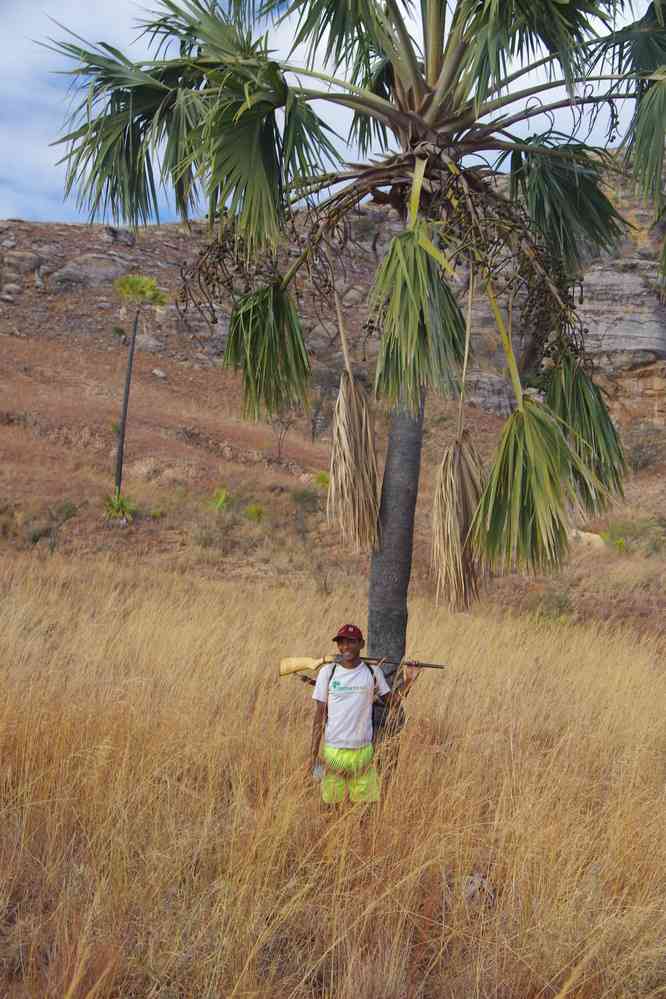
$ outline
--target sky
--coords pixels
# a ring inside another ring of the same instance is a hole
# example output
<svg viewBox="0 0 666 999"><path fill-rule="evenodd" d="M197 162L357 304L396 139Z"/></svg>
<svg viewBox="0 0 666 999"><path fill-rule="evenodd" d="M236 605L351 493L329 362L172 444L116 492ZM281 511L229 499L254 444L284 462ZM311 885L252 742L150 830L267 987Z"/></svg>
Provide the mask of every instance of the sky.
<svg viewBox="0 0 666 999"><path fill-rule="evenodd" d="M61 72L68 69L68 60L39 45L40 41L48 43L49 36L62 39L67 32L53 18L89 42L103 41L118 47L133 59L139 60L148 54L146 40L138 38L137 20L148 7L155 5L149 0L15 0L0 0L3 18L3 35L0 46L0 218L69 222L86 220L85 212L78 211L75 196L66 201L63 196L65 167L57 164L65 147L49 145L63 132L69 105L68 92L71 80ZM348 120L345 110L337 108L328 117L338 132L347 134ZM277 50L287 51L292 29L286 24L274 39ZM174 216L166 198L162 210L164 220ZM639 1L636 5L638 13L647 5ZM601 141L601 131L592 138ZM561 121L564 128L568 118Z"/></svg>

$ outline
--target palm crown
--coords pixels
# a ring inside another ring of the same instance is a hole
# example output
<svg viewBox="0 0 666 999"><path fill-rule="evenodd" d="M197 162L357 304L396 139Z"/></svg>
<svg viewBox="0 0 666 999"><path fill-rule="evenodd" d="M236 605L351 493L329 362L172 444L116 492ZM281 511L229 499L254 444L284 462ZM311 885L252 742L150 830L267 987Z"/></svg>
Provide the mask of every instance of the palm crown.
<svg viewBox="0 0 666 999"><path fill-rule="evenodd" d="M171 188L184 218L206 194L211 222L218 220L217 244L243 262L257 285L236 300L227 353L228 364L244 369L247 411L273 410L305 397L309 369L293 287L300 274L325 269L348 216L370 194L395 206L406 222L376 274L370 307L382 335L374 388L388 403L417 412L426 390L460 384L469 351L471 293L466 317L458 301L462 278L489 298L517 400L486 484L461 421L455 455L447 454L442 470L439 525L440 583L453 601L466 602L475 591L474 576L486 565L557 566L566 548L566 516L572 503L597 511L622 484L623 453L600 394L589 377L570 286L589 247L610 251L624 232L624 224L604 190L604 176L619 165L619 157L586 143L583 125L606 108L610 141L620 128L616 102L629 97L635 108L621 146L644 195L661 202L666 112L666 33L661 0L632 23L617 29L616 20L632 10L623 0L386 0L295 0L287 10L277 1L260 11L242 1L160 0L159 9L142 24L155 49L155 60L134 63L109 46L87 47L78 40L53 43L77 64L71 71L86 89L66 141L67 185L94 214L105 212L138 224L157 214L159 184ZM354 113L349 140L358 147L360 162L343 163L321 108L331 103ZM294 18L293 56L281 59L270 49L270 20ZM300 230L300 254L294 259L280 252L296 214L307 205L308 227ZM543 373L544 402L524 398L520 375L527 369ZM514 357L513 316L519 317L524 353ZM559 109L572 110L568 132L556 126ZM357 540L378 543L374 528L366 526Z"/></svg>

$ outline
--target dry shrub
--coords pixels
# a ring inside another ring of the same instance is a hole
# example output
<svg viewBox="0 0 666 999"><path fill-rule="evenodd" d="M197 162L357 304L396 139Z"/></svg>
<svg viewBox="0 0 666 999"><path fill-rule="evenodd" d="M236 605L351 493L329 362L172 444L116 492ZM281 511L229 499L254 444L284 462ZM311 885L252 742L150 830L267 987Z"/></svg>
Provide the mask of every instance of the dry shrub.
<svg viewBox="0 0 666 999"><path fill-rule="evenodd" d="M0 755L0 915L0 994L51 997L239 997L294 999L528 997L559 995L575 968L574 996L608 998L662 995L666 983L663 941L666 930L666 716L666 677L648 640L587 628L478 616L451 616L415 599L410 612L410 653L450 665L449 673L423 675L412 696L395 775L376 810L323 813L306 774L311 704L302 685L276 677L280 655L321 653L339 621L358 617L364 594L342 587L326 599L298 590L217 583L94 562L65 562L57 553L46 563L6 560L0 580ZM469 893L482 874L494 892Z"/></svg>

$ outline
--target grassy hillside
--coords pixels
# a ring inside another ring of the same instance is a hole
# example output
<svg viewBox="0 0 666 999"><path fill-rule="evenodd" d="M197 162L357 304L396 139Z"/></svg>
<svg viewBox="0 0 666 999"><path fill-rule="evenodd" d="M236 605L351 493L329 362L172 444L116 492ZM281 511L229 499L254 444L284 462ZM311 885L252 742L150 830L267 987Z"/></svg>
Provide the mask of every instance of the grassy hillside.
<svg viewBox="0 0 666 999"><path fill-rule="evenodd" d="M396 774L377 810L323 814L306 770L311 703L297 680L276 678L280 655L327 652L332 628L348 617L363 621L364 593L340 586L327 598L308 583L265 586L198 579L178 573L56 553L50 558L6 560L0 582L0 733L2 822L0 826L0 994L8 997L156 997L434 999L472 997L652 997L665 994L666 794L666 678L652 639L554 620L499 618L490 612L452 617L421 598L413 600L409 644L413 656L449 663L450 673L422 676L412 696Z"/></svg>

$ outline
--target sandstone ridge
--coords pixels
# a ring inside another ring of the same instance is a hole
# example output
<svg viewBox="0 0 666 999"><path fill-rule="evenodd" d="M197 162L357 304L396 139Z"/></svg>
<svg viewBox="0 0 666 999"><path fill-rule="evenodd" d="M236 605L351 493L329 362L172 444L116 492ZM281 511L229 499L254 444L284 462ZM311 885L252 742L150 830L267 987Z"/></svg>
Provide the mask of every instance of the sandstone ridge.
<svg viewBox="0 0 666 999"><path fill-rule="evenodd" d="M216 325L194 311L183 320L173 302L181 284L180 271L208 238L205 223L155 225L135 232L109 226L38 223L12 219L0 222L0 335L90 343L110 349L122 347L127 318L113 290L113 280L129 272L140 272L154 277L169 292L172 304L153 311L138 340L139 351L165 356L189 366L208 367L219 364L226 343L228 302L216 303ZM629 187L615 191L616 202L633 226L616 256L591 260L586 272L580 313L587 331L585 343L616 420L622 425L666 426L666 307L661 300L658 261L662 232L650 227L650 218ZM393 234L402 228L398 218L387 210L367 206L354 220L350 258L338 276L355 365L361 372L373 362L378 343L364 334L365 305L372 275ZM496 414L507 415L513 403L489 309L479 299L474 307L474 363L468 383L468 401ZM322 398L333 394L342 361L335 322L304 294L301 302L316 384Z"/></svg>

